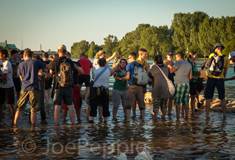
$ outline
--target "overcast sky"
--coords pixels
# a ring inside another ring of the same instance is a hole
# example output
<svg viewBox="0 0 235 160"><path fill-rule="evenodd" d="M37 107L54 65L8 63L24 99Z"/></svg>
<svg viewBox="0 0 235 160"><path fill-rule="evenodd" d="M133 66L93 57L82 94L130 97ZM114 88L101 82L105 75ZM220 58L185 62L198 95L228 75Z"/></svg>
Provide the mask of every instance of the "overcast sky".
<svg viewBox="0 0 235 160"><path fill-rule="evenodd" d="M120 0L116 1L112 0L39 0L0 0L0 12L1 26L0 42L7 40L9 44L14 44L21 50L21 37L23 37L23 48L29 48L33 50L39 50L41 44L44 51L50 49L56 51L58 46L61 44L65 44L69 51L73 43L83 40L92 41L100 45L104 43L104 38L108 36L109 34L117 36L119 41L128 32L135 30L138 24L145 23L156 26L167 25L170 27L174 14L180 12L185 13L199 11L206 12L210 17L235 16L235 0L160 0Z"/></svg>

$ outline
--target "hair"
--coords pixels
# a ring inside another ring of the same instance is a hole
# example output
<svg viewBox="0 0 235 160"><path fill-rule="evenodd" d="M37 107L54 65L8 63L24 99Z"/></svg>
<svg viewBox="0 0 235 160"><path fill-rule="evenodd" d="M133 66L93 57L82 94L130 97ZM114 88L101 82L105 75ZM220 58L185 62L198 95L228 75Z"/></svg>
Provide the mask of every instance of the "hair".
<svg viewBox="0 0 235 160"><path fill-rule="evenodd" d="M98 65L99 63L100 67L104 67L106 63L106 59L104 58L102 58L98 60Z"/></svg>
<svg viewBox="0 0 235 160"><path fill-rule="evenodd" d="M27 50L24 51L24 55L26 55L28 57L32 57L33 56L33 52L27 49Z"/></svg>
<svg viewBox="0 0 235 160"><path fill-rule="evenodd" d="M39 55L35 55L31 58L34 60L38 60L43 62L43 61Z"/></svg>
<svg viewBox="0 0 235 160"><path fill-rule="evenodd" d="M20 55L23 55L24 54L24 50L21 50L20 53Z"/></svg>
<svg viewBox="0 0 235 160"><path fill-rule="evenodd" d="M49 56L47 52L44 52L43 55L43 57L48 58Z"/></svg>
<svg viewBox="0 0 235 160"><path fill-rule="evenodd" d="M198 53L194 51L191 51L189 54L189 58L188 56L187 61L191 61L192 56Z"/></svg>
<svg viewBox="0 0 235 160"><path fill-rule="evenodd" d="M94 58L95 59L100 59L100 57L102 54L106 54L106 52L102 50L98 51L100 52L97 52Z"/></svg>
<svg viewBox="0 0 235 160"><path fill-rule="evenodd" d="M66 54L67 50L66 52L66 49L58 49L58 51L63 52L61 53Z"/></svg>
<svg viewBox="0 0 235 160"><path fill-rule="evenodd" d="M121 61L124 60L127 66L128 63L127 60L123 58L123 59L120 59L119 63L120 62L121 64ZM126 70L126 66L125 68L122 68Z"/></svg>
<svg viewBox="0 0 235 160"><path fill-rule="evenodd" d="M140 47L139 52L147 52L147 50L142 48L141 48Z"/></svg>
<svg viewBox="0 0 235 160"><path fill-rule="evenodd" d="M4 55L5 55L5 58L9 57L8 56L8 51L6 49L2 48L1 50L0 48L0 52Z"/></svg>
<svg viewBox="0 0 235 160"><path fill-rule="evenodd" d="M154 57L154 61L158 64L163 64L163 56L161 55L157 55Z"/></svg>
<svg viewBox="0 0 235 160"><path fill-rule="evenodd" d="M184 54L181 52L177 52L176 55L180 55L181 58L184 59Z"/></svg>
<svg viewBox="0 0 235 160"><path fill-rule="evenodd" d="M80 56L80 57L83 56L81 57L86 57L85 53L81 53Z"/></svg>
<svg viewBox="0 0 235 160"><path fill-rule="evenodd" d="M135 52L132 52L128 54L128 56L132 56L136 61L136 59L137 56Z"/></svg>
<svg viewBox="0 0 235 160"><path fill-rule="evenodd" d="M12 50L11 51L11 56L13 56L13 55L18 53L18 51L14 49Z"/></svg>

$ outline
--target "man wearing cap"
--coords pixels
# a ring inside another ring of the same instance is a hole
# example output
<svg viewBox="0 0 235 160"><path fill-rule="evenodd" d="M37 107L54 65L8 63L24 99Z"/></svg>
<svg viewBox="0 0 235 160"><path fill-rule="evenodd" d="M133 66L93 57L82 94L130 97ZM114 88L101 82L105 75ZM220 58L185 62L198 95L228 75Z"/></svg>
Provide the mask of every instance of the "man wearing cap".
<svg viewBox="0 0 235 160"><path fill-rule="evenodd" d="M75 122L75 113L72 105L73 99L72 83L67 84L69 85L63 86L62 86L60 82L62 71L60 70L61 66L61 63L65 62L67 66L68 65L71 67L64 67L66 68L70 68L70 74L69 72L70 77L72 77L73 71L75 66L73 62L69 59L65 57L67 50L66 51L66 46L62 44L62 45L59 46L58 49L59 58L57 58L49 65L50 73L50 77L52 77L54 73L55 77L54 89L55 88L54 94L53 103L55 106L54 114L55 124L58 125L59 125L60 119L60 110L62 103L62 99L65 105L66 104L68 108L69 112L69 116L72 124L76 123Z"/></svg>
<svg viewBox="0 0 235 160"><path fill-rule="evenodd" d="M232 51L229 55L230 64L234 64L235 60L235 51ZM225 81L232 80L234 80L235 78L235 76L234 76L230 78L226 78ZM235 66L234 65L234 67L235 67Z"/></svg>
<svg viewBox="0 0 235 160"><path fill-rule="evenodd" d="M224 79L227 73L227 70L230 66L228 58L224 55L223 55L222 51L224 48L224 47L221 43L217 43L214 48L215 53L210 54L208 61L209 62L212 60L210 59L217 55L220 56L222 56L224 61L223 62L224 66L220 74L219 75L215 75L212 71L211 73L211 66L208 67L210 71L209 73L208 71L208 78L206 86L205 92L204 92L206 100L206 118L209 118L210 104L211 99L213 98L215 86L217 88L219 96L219 99L221 99L221 102L223 114L224 119L226 116L226 107L225 96L225 92Z"/></svg>
<svg viewBox="0 0 235 160"><path fill-rule="evenodd" d="M164 65L168 66L169 64L172 68L174 65L173 59L174 53L174 52L170 50L167 52L166 59L163 63L164 63ZM168 99L168 106L167 104L168 111L168 115L171 115L172 105L172 103L173 97L172 97ZM170 80L174 83L174 79L175 73L173 72L174 73L169 73L169 74L168 76Z"/></svg>

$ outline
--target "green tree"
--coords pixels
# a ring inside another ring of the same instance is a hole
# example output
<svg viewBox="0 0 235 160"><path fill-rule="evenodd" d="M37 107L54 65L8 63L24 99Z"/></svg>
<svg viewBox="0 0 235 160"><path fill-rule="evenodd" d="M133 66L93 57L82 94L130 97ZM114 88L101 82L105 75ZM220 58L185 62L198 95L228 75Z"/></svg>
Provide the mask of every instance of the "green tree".
<svg viewBox="0 0 235 160"><path fill-rule="evenodd" d="M72 58L79 58L80 54L82 53L86 53L89 49L89 42L85 41L87 40L81 40L83 41L73 43L73 45L71 47L71 54Z"/></svg>
<svg viewBox="0 0 235 160"><path fill-rule="evenodd" d="M228 56L230 52L235 51L235 39L233 40L232 40L225 45L225 49L223 51L223 55L224 53L227 57Z"/></svg>
<svg viewBox="0 0 235 160"><path fill-rule="evenodd" d="M108 37L104 38L104 45L103 50L106 52L107 56L108 57L112 55L112 50L117 46L118 42L118 40L116 36L112 35L108 35Z"/></svg>
<svg viewBox="0 0 235 160"><path fill-rule="evenodd" d="M90 45L90 54L89 58L93 58L94 56L94 52L95 44L93 40Z"/></svg>

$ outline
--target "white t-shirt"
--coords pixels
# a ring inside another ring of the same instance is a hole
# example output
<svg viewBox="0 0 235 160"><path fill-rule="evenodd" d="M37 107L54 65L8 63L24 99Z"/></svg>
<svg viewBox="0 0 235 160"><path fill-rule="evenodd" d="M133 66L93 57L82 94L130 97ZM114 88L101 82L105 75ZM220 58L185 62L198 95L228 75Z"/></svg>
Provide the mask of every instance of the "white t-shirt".
<svg viewBox="0 0 235 160"><path fill-rule="evenodd" d="M6 61L2 63L2 65L1 70L3 75L4 73L7 74L6 78L5 80L0 82L0 87L3 88L10 88L14 86L14 83L12 77L13 73L11 63L8 61Z"/></svg>
<svg viewBox="0 0 235 160"><path fill-rule="evenodd" d="M105 87L109 87L109 85L110 71L108 67L105 72L100 76L94 84L93 87L98 87L102 86ZM101 67L97 69L94 71L94 80L95 80L97 76L104 68L105 67Z"/></svg>

